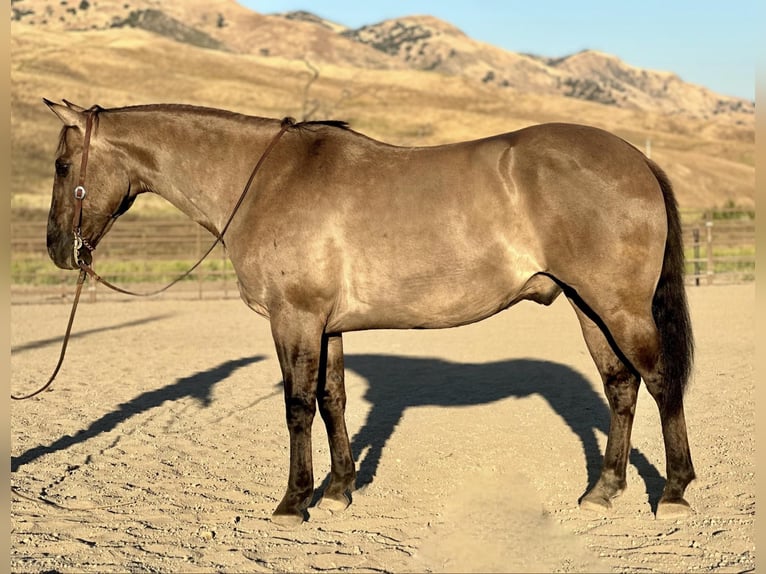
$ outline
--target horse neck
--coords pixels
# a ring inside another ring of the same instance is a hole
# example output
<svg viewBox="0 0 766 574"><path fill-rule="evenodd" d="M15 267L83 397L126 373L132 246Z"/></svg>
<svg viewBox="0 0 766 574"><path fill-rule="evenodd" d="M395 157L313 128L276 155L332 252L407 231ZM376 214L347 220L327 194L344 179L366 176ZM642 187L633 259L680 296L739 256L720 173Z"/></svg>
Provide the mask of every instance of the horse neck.
<svg viewBox="0 0 766 574"><path fill-rule="evenodd" d="M179 112L164 114L160 111L147 111L134 131L141 134L139 143L131 142L129 155L137 159L136 172L138 188L159 195L195 221L217 235L221 232L231 213L253 167L279 129L279 121L233 115L217 115L209 113Z"/></svg>

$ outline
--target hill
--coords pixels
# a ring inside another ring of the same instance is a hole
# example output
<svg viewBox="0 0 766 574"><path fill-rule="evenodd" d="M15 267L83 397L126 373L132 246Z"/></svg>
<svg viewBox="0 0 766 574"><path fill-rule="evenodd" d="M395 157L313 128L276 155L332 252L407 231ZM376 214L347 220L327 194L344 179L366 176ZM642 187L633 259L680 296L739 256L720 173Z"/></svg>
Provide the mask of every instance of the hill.
<svg viewBox="0 0 766 574"><path fill-rule="evenodd" d="M650 142L652 157L661 163L673 178L682 207L713 207L729 202L750 207L754 202L754 122L751 102L719 96L704 88L684 83L675 74L634 69L608 54L585 52L554 60L508 52L470 39L453 26L430 17L404 18L353 31L308 13L265 15L253 12L230 0L189 0L182 2L128 0L124 2L17 0L11 4L11 42L12 207L47 209L54 148L59 126L41 102L42 97L109 106L172 101L219 107L256 115L346 119L356 129L382 140L404 145L429 145L484 136L546 121L572 121L600 126L621 135L642 149Z"/></svg>
<svg viewBox="0 0 766 574"><path fill-rule="evenodd" d="M546 95L561 95L618 107L677 114L707 119L716 116L729 116L736 121L746 121L746 116L754 114L754 103L742 99L719 95L703 87L683 82L676 74L635 68L610 55L590 50L555 59L510 52L470 38L454 26L429 16L420 16L390 20L356 30L347 30L340 33L389 54L406 62L410 67L466 77L503 88L511 87Z"/></svg>
<svg viewBox="0 0 766 574"><path fill-rule="evenodd" d="M350 29L304 11L273 15L258 14L230 0L169 2L157 0L131 0L123 2L99 2L93 0L14 0L10 17L15 21L52 30L100 30L128 27L143 29L179 41L205 48L294 59L309 58L313 63L380 69L416 69L463 77L504 88L510 87L546 95L560 95L619 107L683 115L706 119L720 116L743 124L754 114L754 102L717 94L703 87L684 82L676 74L635 68L611 55L589 50L557 58L514 53L470 38L455 26L430 16L413 16L393 19L357 29Z"/></svg>

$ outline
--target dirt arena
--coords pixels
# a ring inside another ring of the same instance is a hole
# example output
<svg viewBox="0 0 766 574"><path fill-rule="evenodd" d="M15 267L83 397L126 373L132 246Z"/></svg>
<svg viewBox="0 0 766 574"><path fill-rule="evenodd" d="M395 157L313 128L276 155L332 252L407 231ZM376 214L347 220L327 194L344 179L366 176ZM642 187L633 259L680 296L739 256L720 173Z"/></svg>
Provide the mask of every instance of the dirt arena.
<svg viewBox="0 0 766 574"><path fill-rule="evenodd" d="M479 324L443 331L382 331L345 334L349 428L359 475L352 505L340 515L309 507L309 520L295 529L282 529L268 520L287 484L288 448L279 370L267 322L236 300L191 302L166 299L81 304L65 364L52 392L11 405L11 570L19 572L746 572L754 570L755 466L755 286L690 287L689 295L697 346L696 368L686 401L691 446L698 477L686 491L695 513L685 521L656 521L652 515L662 488L665 466L657 408L642 387L634 428L627 489L607 518L578 510L577 502L599 470L609 416L598 375L584 345L574 313L562 296L548 309L526 302ZM14 305L11 309L11 391L24 394L45 381L55 363L69 310L67 305ZM318 489L328 476L329 452L319 416L314 429L314 467Z"/></svg>

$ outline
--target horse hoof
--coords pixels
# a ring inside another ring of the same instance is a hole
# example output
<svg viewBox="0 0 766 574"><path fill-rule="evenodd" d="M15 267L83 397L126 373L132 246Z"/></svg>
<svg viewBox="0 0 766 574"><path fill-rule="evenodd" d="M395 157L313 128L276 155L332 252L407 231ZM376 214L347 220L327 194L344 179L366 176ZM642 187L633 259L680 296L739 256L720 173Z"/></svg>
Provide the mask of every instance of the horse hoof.
<svg viewBox="0 0 766 574"><path fill-rule="evenodd" d="M272 522L280 526L287 528L294 528L301 525L304 519L302 514L281 514L274 513L271 518Z"/></svg>
<svg viewBox="0 0 766 574"><path fill-rule="evenodd" d="M682 499L681 501L667 502L660 502L658 505L655 517L658 520L681 519L686 518L691 515L692 511L688 503Z"/></svg>
<svg viewBox="0 0 766 574"><path fill-rule="evenodd" d="M340 499L323 496L317 506L332 513L341 512L345 510L351 503L350 499L344 494L342 494Z"/></svg>
<svg viewBox="0 0 766 574"><path fill-rule="evenodd" d="M603 516L606 516L612 508L612 504L610 500L604 496L599 496L598 494L591 491L582 498L579 504L581 510L599 514Z"/></svg>
<svg viewBox="0 0 766 574"><path fill-rule="evenodd" d="M612 503L604 498L594 497L590 498L583 498L580 502L580 510L583 510L604 516L606 516L612 508Z"/></svg>

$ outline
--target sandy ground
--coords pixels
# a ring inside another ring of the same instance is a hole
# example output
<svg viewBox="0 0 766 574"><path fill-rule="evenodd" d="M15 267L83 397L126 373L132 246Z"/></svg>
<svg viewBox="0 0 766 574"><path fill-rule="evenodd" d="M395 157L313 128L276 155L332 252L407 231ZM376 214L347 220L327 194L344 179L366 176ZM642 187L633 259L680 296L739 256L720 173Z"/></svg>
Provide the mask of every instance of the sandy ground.
<svg viewBox="0 0 766 574"><path fill-rule="evenodd" d="M282 529L268 520L286 486L288 456L279 371L267 323L236 300L195 302L172 300L84 303L79 312L67 360L53 391L11 406L12 570L22 572L265 572L271 571L426 572L746 572L754 569L755 464L754 331L754 284L689 289L697 343L697 365L686 403L691 445L698 477L687 492L696 513L684 521L655 521L652 512L663 486L664 454L656 405L643 388L639 400L626 491L607 518L578 510L577 501L598 474L609 417L600 382L584 345L574 314L563 297L547 309L527 302L479 324L444 331L346 333L348 423L360 478L352 504L344 513L331 515L311 506L309 521L294 529ZM45 380L54 365L69 309L64 305L16 305L12 307L12 391L22 394ZM319 489L327 477L330 456L319 416L314 431L315 475Z"/></svg>

